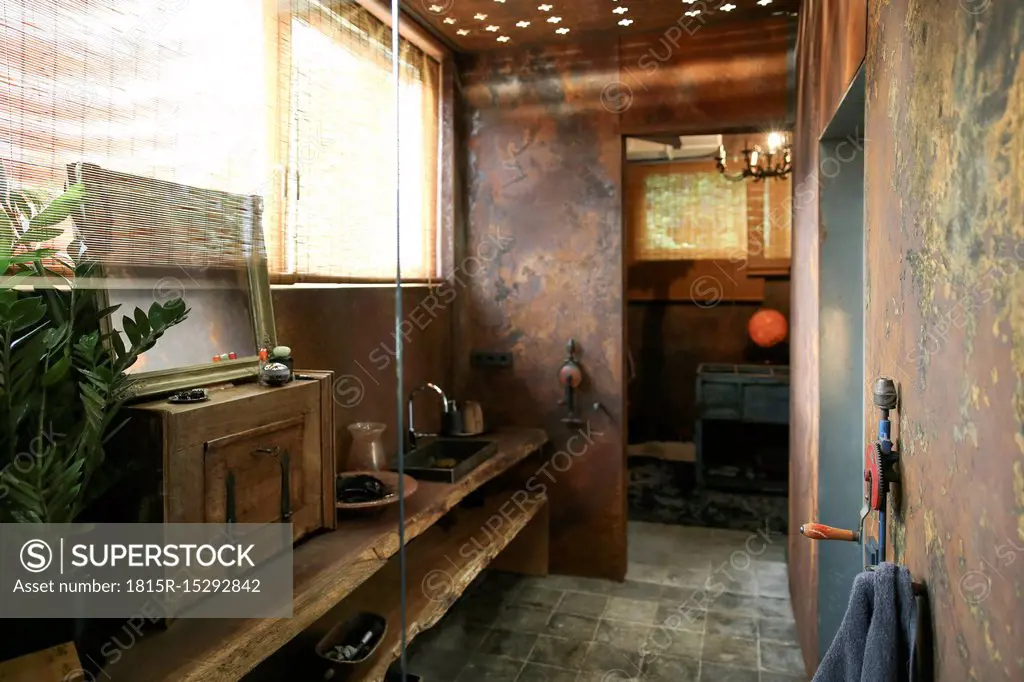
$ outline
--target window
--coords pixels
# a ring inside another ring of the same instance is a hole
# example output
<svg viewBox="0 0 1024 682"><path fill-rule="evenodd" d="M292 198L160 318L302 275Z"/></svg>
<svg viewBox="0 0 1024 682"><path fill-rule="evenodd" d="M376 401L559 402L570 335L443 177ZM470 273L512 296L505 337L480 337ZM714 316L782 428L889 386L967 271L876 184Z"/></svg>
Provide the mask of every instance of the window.
<svg viewBox="0 0 1024 682"><path fill-rule="evenodd" d="M626 183L629 233L631 237L631 259L636 261L713 260L745 261L759 265L789 260L791 219L789 178L738 182L725 179L710 161L684 161L675 163L629 164L626 170Z"/></svg>
<svg viewBox="0 0 1024 682"><path fill-rule="evenodd" d="M137 197L160 191L161 181L263 198L262 222L272 276L278 281L394 280L396 247L395 106L391 67L391 29L353 2L324 4L310 0L217 0L213 3L176 0L7 0L0 7L0 159L15 185L56 195L69 178L69 165L83 163L130 176L140 191L127 191L123 201L139 204L132 219L100 237L111 260L137 265L204 265L236 262L253 241L245 229L224 231L229 207L201 206L189 225L154 218ZM404 39L401 43L401 260L404 279L431 279L438 273L438 223L439 64ZM56 243L64 247L73 236L70 227Z"/></svg>
<svg viewBox="0 0 1024 682"><path fill-rule="evenodd" d="M745 257L747 249L747 189L745 183L732 182L722 177L712 163L696 161L667 164L630 165L628 182L631 195L627 202L631 209L633 244L632 259L644 261L671 260L735 259L738 253Z"/></svg>
<svg viewBox="0 0 1024 682"><path fill-rule="evenodd" d="M395 98L391 70L391 29L356 4L345 4L330 10L318 5L301 4L290 20L288 38L282 41L282 66L288 73L289 178L286 211L271 262L276 281L361 280L394 280L396 247ZM438 172L439 64L403 38L401 43L401 111L400 172L401 262L403 279L432 279L438 274L437 221Z"/></svg>
<svg viewBox="0 0 1024 682"><path fill-rule="evenodd" d="M85 243L114 261L145 265L237 263L247 233L242 229L225 236L223 219L232 208L211 204L193 212L194 220L187 225L165 220L139 198L159 193L164 181L242 194L253 193L262 184L269 159L267 140L264 21L261 5L250 0L221 0L211 3L140 0L109 0L86 3L70 0L5 0L0 8L0 157L13 187L55 195L62 190L72 164L85 163L137 176L133 190L114 200L133 205L133 215L98 236L84 235ZM63 247L72 238L70 225L56 245Z"/></svg>

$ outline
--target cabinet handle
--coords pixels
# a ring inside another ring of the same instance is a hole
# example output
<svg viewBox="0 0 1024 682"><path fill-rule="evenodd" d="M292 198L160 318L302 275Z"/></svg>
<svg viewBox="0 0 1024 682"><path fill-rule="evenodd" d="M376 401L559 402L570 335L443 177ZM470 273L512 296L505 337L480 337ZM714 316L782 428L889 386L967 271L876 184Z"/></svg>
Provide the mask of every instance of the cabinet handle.
<svg viewBox="0 0 1024 682"><path fill-rule="evenodd" d="M281 476L281 514L282 522L289 522L292 516L290 494L290 454L285 450L280 456Z"/></svg>
<svg viewBox="0 0 1024 682"><path fill-rule="evenodd" d="M254 450L252 454L267 454L278 459L281 470L281 518L282 522L288 522L292 517L292 513L290 495L290 456L287 450L282 451L277 445L272 447L261 447Z"/></svg>
<svg viewBox="0 0 1024 682"><path fill-rule="evenodd" d="M236 485L234 472L229 471L227 475L225 483L226 487L226 523L231 524L236 523Z"/></svg>

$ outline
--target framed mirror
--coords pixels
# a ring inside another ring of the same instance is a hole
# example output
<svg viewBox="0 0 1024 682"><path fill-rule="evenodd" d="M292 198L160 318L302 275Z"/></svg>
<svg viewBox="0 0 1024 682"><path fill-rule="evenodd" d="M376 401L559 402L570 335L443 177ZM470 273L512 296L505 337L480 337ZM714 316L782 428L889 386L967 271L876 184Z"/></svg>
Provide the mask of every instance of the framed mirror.
<svg viewBox="0 0 1024 682"><path fill-rule="evenodd" d="M103 169L91 164L75 164L69 168L70 181L83 183L86 193L82 209L74 217L76 231L88 254L99 262L103 280L97 283L105 306L120 305L109 330L124 334L123 315L131 316L136 307L146 310L155 302L162 304L181 297L190 311L187 320L168 331L154 348L144 353L129 371L135 381L136 397L164 394L183 389L258 377L260 348L273 348L276 339L262 225L262 198L203 189Z"/></svg>

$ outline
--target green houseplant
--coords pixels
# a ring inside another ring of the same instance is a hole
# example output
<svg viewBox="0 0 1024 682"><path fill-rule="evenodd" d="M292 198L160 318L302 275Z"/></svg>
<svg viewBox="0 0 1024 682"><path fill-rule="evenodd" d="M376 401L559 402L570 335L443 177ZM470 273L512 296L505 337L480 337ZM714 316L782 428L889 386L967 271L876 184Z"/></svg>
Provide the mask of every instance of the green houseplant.
<svg viewBox="0 0 1024 682"><path fill-rule="evenodd" d="M130 345L104 321L117 311L117 306L100 310L97 291L76 284L98 273L96 264L76 237L64 252L39 246L64 234L67 217L82 209L85 191L82 185L73 185L51 201L41 193L11 187L0 165L0 522L71 522L108 487L115 473L104 468L104 445L122 424L117 414L132 390L132 379L124 372L170 328L186 319L188 310L180 298L162 304L156 302L146 311L136 307L131 316L123 316L123 328Z"/></svg>

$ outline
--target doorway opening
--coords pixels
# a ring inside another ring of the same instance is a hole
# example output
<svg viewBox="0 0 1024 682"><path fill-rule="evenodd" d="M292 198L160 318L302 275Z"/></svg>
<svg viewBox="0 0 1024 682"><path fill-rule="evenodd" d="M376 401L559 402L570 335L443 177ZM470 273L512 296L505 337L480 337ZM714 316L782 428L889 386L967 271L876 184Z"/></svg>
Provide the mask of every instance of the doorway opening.
<svg viewBox="0 0 1024 682"><path fill-rule="evenodd" d="M627 383L629 512L630 520L756 532L763 529L785 534L787 527L789 376L787 333L790 295L791 189L789 176L762 180L726 178L715 160L724 153L727 167L744 160L743 150L777 144L767 133L722 133L706 135L626 137L623 166L628 372Z"/></svg>

